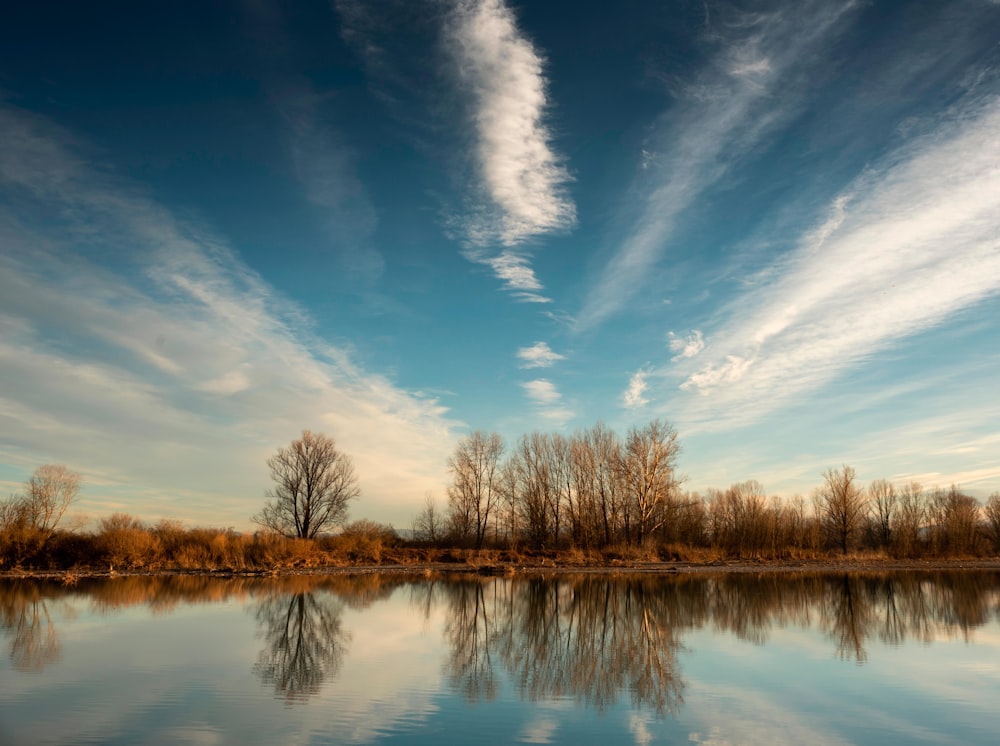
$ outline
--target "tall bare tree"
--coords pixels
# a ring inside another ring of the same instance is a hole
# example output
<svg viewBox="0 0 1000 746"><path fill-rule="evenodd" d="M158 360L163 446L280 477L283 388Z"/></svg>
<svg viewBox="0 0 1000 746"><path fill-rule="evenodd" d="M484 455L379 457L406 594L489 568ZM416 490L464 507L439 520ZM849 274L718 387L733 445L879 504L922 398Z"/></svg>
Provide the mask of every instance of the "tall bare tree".
<svg viewBox="0 0 1000 746"><path fill-rule="evenodd" d="M325 435L304 430L300 439L293 441L287 448L280 448L267 462L275 487L266 493L270 499L261 512L251 517L254 522L289 537L314 538L323 531L337 525L342 525L347 517L349 502L360 495L358 480L350 457L337 449L333 439Z"/></svg>
<svg viewBox="0 0 1000 746"><path fill-rule="evenodd" d="M473 540L476 548L481 548L484 544L491 515L497 509L500 496L498 473L504 445L500 434L477 431L459 441L449 465L453 480L448 492L449 498L449 525L457 538Z"/></svg>
<svg viewBox="0 0 1000 746"><path fill-rule="evenodd" d="M872 482L868 489L873 514L875 538L881 547L886 548L890 546L892 535L892 527L894 523L898 500L895 486L883 478Z"/></svg>
<svg viewBox="0 0 1000 746"><path fill-rule="evenodd" d="M839 469L829 469L824 475L825 485L818 491L818 503L821 519L829 540L845 554L856 539L867 513L867 502L863 488L857 483L855 469L846 465Z"/></svg>
<svg viewBox="0 0 1000 746"><path fill-rule="evenodd" d="M628 433L622 452L621 469L627 492L626 527L627 539L633 531L636 543L642 544L644 540L664 523L670 503L676 499L680 481L676 473L676 463L680 448L674 428L662 420L654 420L641 428L632 428Z"/></svg>

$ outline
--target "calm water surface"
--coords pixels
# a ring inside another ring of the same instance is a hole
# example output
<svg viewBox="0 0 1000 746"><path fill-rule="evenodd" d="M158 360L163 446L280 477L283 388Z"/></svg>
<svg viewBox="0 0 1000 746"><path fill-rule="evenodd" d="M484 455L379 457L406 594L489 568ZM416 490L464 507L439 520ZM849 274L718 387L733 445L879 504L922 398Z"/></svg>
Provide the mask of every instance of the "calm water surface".
<svg viewBox="0 0 1000 746"><path fill-rule="evenodd" d="M379 575L266 579L173 577L81 581L75 587L30 580L0 580L0 744L489 743L698 743L703 744L1000 743L1000 574L968 571L955 573L663 576L432 580Z"/></svg>

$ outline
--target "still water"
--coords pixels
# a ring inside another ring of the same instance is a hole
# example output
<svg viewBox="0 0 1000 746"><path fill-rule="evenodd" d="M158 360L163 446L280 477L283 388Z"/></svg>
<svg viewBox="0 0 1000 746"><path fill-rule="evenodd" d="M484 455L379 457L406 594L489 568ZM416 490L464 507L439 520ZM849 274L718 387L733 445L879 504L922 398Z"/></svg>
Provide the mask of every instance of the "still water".
<svg viewBox="0 0 1000 746"><path fill-rule="evenodd" d="M433 579L388 575L277 578L133 577L82 581L70 588L54 581L0 580L0 744L165 743L223 744L524 743L618 744L1000 743L1000 573L966 571L953 573L625 576Z"/></svg>

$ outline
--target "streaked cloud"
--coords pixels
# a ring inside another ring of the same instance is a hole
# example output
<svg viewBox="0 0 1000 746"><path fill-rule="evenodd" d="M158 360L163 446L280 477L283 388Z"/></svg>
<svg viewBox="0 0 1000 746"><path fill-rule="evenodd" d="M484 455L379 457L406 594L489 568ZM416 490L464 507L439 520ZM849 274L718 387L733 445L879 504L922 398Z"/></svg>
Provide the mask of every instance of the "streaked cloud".
<svg viewBox="0 0 1000 746"><path fill-rule="evenodd" d="M447 22L446 39L454 58L458 80L472 100L476 161L483 191L493 207L473 219L475 243L498 241L507 246L516 245L533 236L570 227L575 221L575 209L565 190L568 173L550 144L552 136L544 120L548 104L542 57L518 28L514 14L502 0L457 0Z"/></svg>
<svg viewBox="0 0 1000 746"><path fill-rule="evenodd" d="M634 189L641 206L633 228L624 238L597 279L577 319L577 328L586 329L621 311L643 287L652 267L669 251L671 239L684 212L708 189L717 184L798 109L801 92L807 87L800 74L799 65L817 55L842 28L841 21L856 4L853 0L834 2L812 0L765 13L744 14L712 27L709 36L719 48L715 58L680 92L680 99L661 120L651 146L642 152L640 178Z"/></svg>
<svg viewBox="0 0 1000 746"><path fill-rule="evenodd" d="M518 348L517 357L523 361L521 368L550 367L556 362L565 359L565 356L557 353L552 350L546 342L537 342L529 347Z"/></svg>
<svg viewBox="0 0 1000 746"><path fill-rule="evenodd" d="M469 249L464 253L470 260L490 267L496 277L504 283L504 289L511 293L515 299L523 302L540 303L550 303L551 299L542 294L543 286L536 276L527 256L520 252L507 250L494 257L479 249Z"/></svg>
<svg viewBox="0 0 1000 746"><path fill-rule="evenodd" d="M742 419L751 420L806 391L810 391L900 340L935 326L1000 291L1000 140L1000 98L992 97L957 108L939 128L874 165L833 201L817 229L805 232L796 249L768 275L766 284L735 298L728 306L723 324L709 336L710 359L686 376L682 388L704 394L692 407L710 420L714 411L739 412Z"/></svg>
<svg viewBox="0 0 1000 746"><path fill-rule="evenodd" d="M0 295L3 299L0 369L5 371L0 400L0 458L10 465L60 461L84 473L89 511L125 495L129 510L147 518L166 516L223 524L244 524L260 504L268 481L263 459L307 428L328 432L354 459L361 477L365 515L386 517L443 484L454 424L438 401L413 394L359 365L349 352L313 335L308 314L276 293L208 228L173 215L132 184L88 165L74 136L41 117L7 106L0 107L0 180L7 202L0 207ZM44 218L53 209L64 217L57 223Z"/></svg>

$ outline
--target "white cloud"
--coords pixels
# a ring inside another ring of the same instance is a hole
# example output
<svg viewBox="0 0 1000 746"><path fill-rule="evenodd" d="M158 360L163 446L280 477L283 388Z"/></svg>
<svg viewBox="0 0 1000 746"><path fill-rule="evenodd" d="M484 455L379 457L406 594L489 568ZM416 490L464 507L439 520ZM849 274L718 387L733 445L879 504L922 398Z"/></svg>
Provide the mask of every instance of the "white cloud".
<svg viewBox="0 0 1000 746"><path fill-rule="evenodd" d="M535 235L569 227L575 222L575 209L564 190L569 175L550 146L551 135L544 121L547 103L542 59L532 44L518 29L514 15L502 0L457 0L447 23L446 37L456 65L459 81L473 100L476 154L483 190L495 208L476 220L481 223L472 230L478 244L490 239L511 247Z"/></svg>
<svg viewBox="0 0 1000 746"><path fill-rule="evenodd" d="M729 322L713 336L713 358L687 377L682 388L712 395L694 407L708 420L721 409L751 420L804 391L810 391L900 339L928 329L1000 291L1000 140L1000 99L994 97L960 111L934 135L916 141L866 173L830 206L830 215L819 228L804 235L795 252L771 274L769 283L735 299L729 309Z"/></svg>
<svg viewBox="0 0 1000 746"><path fill-rule="evenodd" d="M546 379L539 379L522 383L522 385L530 399L537 403L547 405L555 403L561 399L561 395L556 388L555 385Z"/></svg>
<svg viewBox="0 0 1000 746"><path fill-rule="evenodd" d="M565 356L554 352L546 342L537 342L529 347L520 348L517 353L517 357L524 361L521 368L551 367L555 362L565 359Z"/></svg>
<svg viewBox="0 0 1000 746"><path fill-rule="evenodd" d="M679 337L673 332L668 332L669 346L670 350L675 353L674 360L685 359L693 357L703 350L705 345L702 332L698 330L692 330L692 332L685 337Z"/></svg>
<svg viewBox="0 0 1000 746"><path fill-rule="evenodd" d="M551 381L544 379L537 379L521 384L527 395L537 406L538 415L558 426L562 426L574 417L574 412L560 404L562 400L562 395Z"/></svg>
<svg viewBox="0 0 1000 746"><path fill-rule="evenodd" d="M649 373L647 369L642 369L633 374L630 380L629 385L623 396L624 406L631 409L645 406L649 401L644 397L648 385L646 379Z"/></svg>
<svg viewBox="0 0 1000 746"><path fill-rule="evenodd" d="M397 388L392 382L359 366L345 350L333 347L311 333L312 322L299 308L280 297L217 237L192 222L180 220L142 194L136 185L113 179L84 164L71 135L42 118L10 107L0 107L0 184L7 202L0 209L0 297L3 301L0 347L0 460L12 465L59 461L85 473L85 498L97 508L120 497L127 510L146 518L165 516L243 526L262 503L267 481L265 458L307 428L328 432L355 461L361 480L364 515L401 523L427 490L440 490L454 426L441 404Z"/></svg>
<svg viewBox="0 0 1000 746"><path fill-rule="evenodd" d="M633 230L625 237L592 290L576 321L579 329L589 328L623 309L638 292L653 267L667 250L679 218L704 192L717 183L798 108L800 95L807 86L801 81L800 66L831 40L840 27L840 21L856 3L815 0L781 8L771 14L755 14L749 21L720 24L711 37L720 44L719 52L692 84L682 91L681 99L663 119L655 141L642 157L636 200L642 206ZM653 162L645 154L651 150L658 154Z"/></svg>
<svg viewBox="0 0 1000 746"><path fill-rule="evenodd" d="M497 256L489 256L477 249L470 249L465 252L466 257L473 261L491 267L496 277L504 282L504 289L512 293L516 299L524 302L549 303L551 299L541 294L543 287L530 265L525 255L507 249Z"/></svg>

